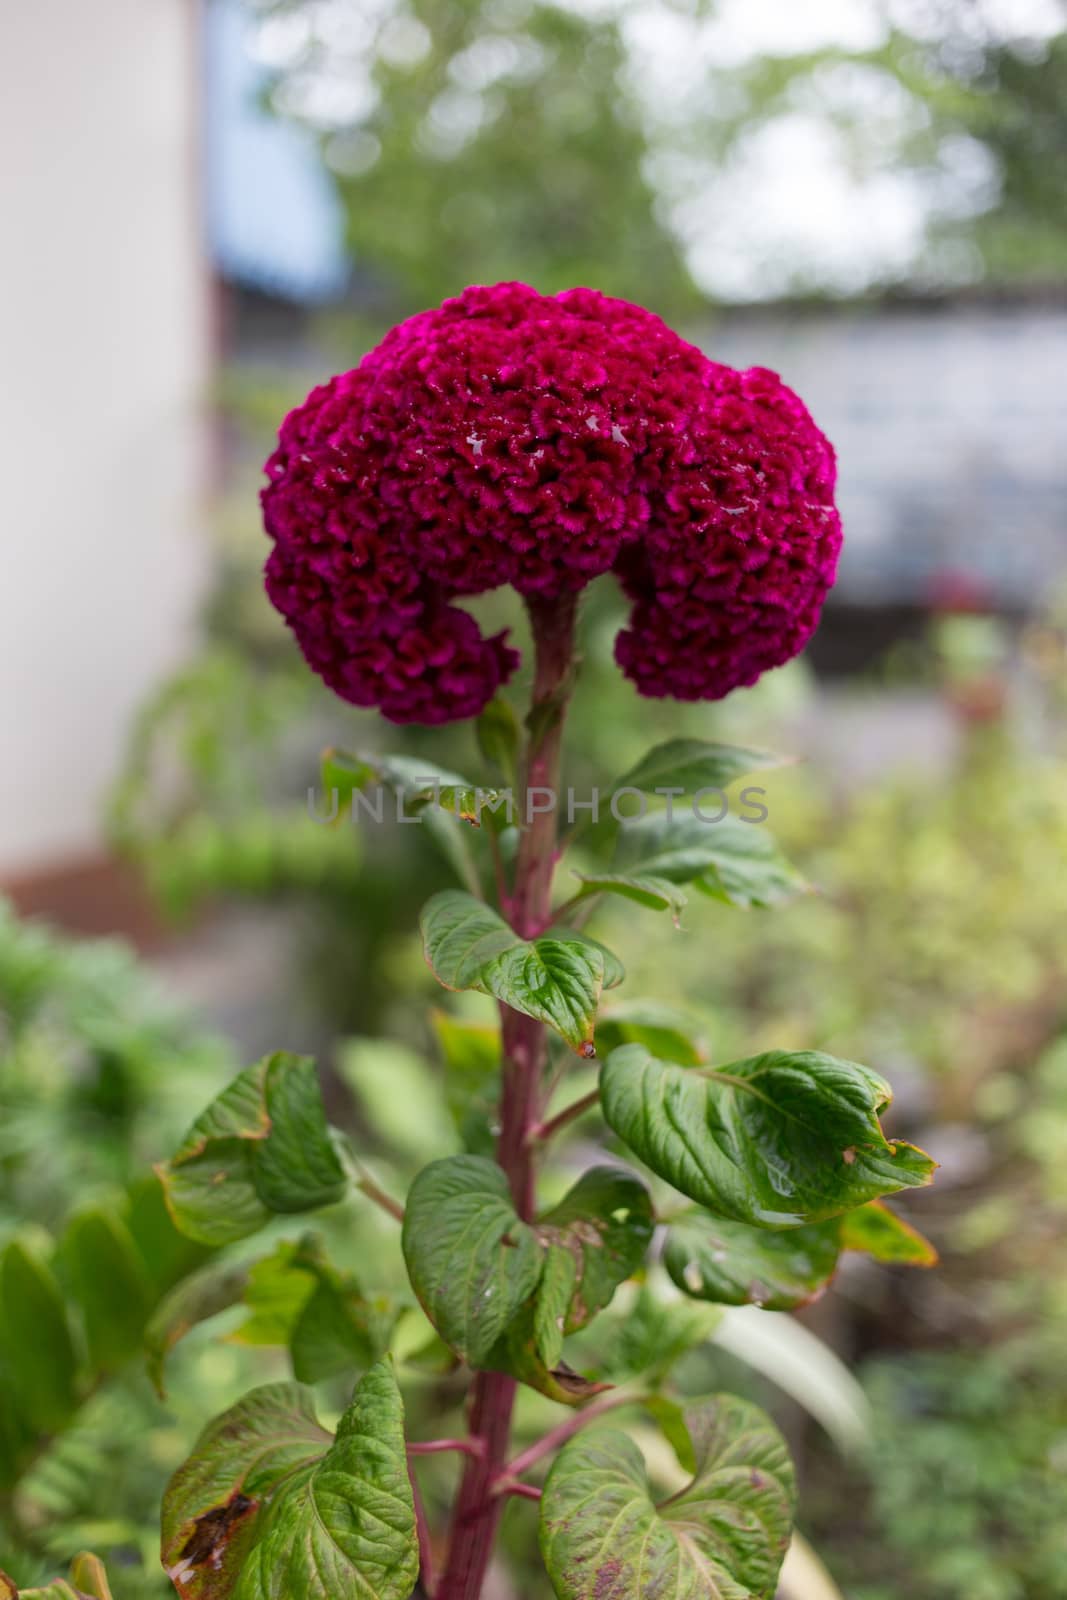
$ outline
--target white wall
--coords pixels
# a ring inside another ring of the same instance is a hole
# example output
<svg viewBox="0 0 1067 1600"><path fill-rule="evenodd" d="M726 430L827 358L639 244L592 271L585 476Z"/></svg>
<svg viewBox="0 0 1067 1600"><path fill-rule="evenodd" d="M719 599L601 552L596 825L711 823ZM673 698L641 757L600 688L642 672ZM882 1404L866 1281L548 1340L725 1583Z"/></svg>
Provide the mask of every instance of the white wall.
<svg viewBox="0 0 1067 1600"><path fill-rule="evenodd" d="M209 297L199 235L195 0L18 0L0 6L0 677L0 879L90 854L100 846L99 805L116 768L131 713L153 683L188 652L207 559L202 513L205 467L202 409L208 381Z"/></svg>

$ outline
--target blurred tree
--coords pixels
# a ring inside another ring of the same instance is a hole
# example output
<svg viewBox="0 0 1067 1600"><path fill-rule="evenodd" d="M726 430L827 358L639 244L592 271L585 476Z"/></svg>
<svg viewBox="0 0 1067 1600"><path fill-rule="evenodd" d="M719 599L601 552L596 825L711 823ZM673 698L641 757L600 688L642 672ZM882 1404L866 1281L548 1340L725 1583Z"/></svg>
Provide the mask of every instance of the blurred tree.
<svg viewBox="0 0 1067 1600"><path fill-rule="evenodd" d="M583 15L562 5L501 0L410 0L409 5L359 8L285 1L266 5L267 22L289 26L296 49L274 85L277 107L333 131L324 135L325 154L346 204L349 236L356 260L402 311L438 301L467 283L523 278L548 293L586 282L677 317L700 303L677 241L661 220L646 172L649 149L638 100L629 80L621 14Z"/></svg>

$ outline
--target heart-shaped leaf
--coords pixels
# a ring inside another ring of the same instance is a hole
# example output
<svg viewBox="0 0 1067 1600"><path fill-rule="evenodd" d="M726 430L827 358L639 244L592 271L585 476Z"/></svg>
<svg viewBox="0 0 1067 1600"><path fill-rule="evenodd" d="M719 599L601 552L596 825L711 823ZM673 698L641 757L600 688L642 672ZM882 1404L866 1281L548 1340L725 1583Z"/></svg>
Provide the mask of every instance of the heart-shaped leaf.
<svg viewBox="0 0 1067 1600"><path fill-rule="evenodd" d="M292 1214L340 1201L346 1190L345 1174L329 1134L313 1062L308 1058L277 1052L241 1073L202 1113L171 1160L158 1169L176 1226L193 1238L210 1246L230 1243L254 1233L276 1213Z"/></svg>
<svg viewBox="0 0 1067 1600"><path fill-rule="evenodd" d="M769 751L689 738L676 738L655 746L614 785L615 791L630 788L652 793L658 790L671 790L692 794L706 788L724 789L739 778L752 773L789 764L789 759Z"/></svg>
<svg viewBox="0 0 1067 1600"><path fill-rule="evenodd" d="M334 1439L317 1424L306 1390L284 1383L254 1391L206 1429L193 1455L168 1486L163 1509L163 1563L184 1600L397 1600L407 1600L416 1581L418 1560L414 1510L406 1463L402 1401L391 1368L383 1362L371 1368L358 1385Z"/></svg>
<svg viewBox="0 0 1067 1600"><path fill-rule="evenodd" d="M802 877L784 860L770 831L762 824L727 815L718 820L690 815L652 814L626 822L619 832L614 872L664 878L676 884L691 884L708 896L742 908L768 908L795 897L807 887Z"/></svg>
<svg viewBox="0 0 1067 1600"><path fill-rule="evenodd" d="M504 1173L494 1162L479 1156L456 1156L432 1163L415 1178L406 1203L402 1243L411 1284L427 1315L451 1349L474 1366L483 1363L508 1325L537 1288L542 1268L542 1249L532 1229L518 1218Z"/></svg>
<svg viewBox="0 0 1067 1600"><path fill-rule="evenodd" d="M695 1298L728 1305L752 1304L772 1310L788 1310L807 1304L823 1291L833 1275L840 1251L838 1219L782 1231L770 1231L696 1211L673 1223L668 1231L663 1260L669 1274L679 1288Z"/></svg>
<svg viewBox="0 0 1067 1600"><path fill-rule="evenodd" d="M761 1411L733 1396L719 1396L684 1415L697 1468L689 1486L659 1507L654 1502L640 1450L624 1432L599 1428L580 1434L563 1447L547 1478L540 1507L540 1546L558 1600L643 1600L649 1596L670 1596L670 1600L771 1600L789 1539L795 1498L794 1476L783 1439Z"/></svg>
<svg viewBox="0 0 1067 1600"><path fill-rule="evenodd" d="M919 1232L879 1202L873 1201L844 1215L840 1224L840 1242L843 1249L865 1253L883 1263L929 1267L937 1264L938 1254L934 1246Z"/></svg>
<svg viewBox="0 0 1067 1600"><path fill-rule="evenodd" d="M284 1482L294 1475L302 1479L329 1447L332 1436L318 1424L309 1392L292 1383L278 1383L255 1389L205 1428L188 1460L171 1479L163 1499L161 1556L167 1574L185 1600L231 1600L255 1534L258 1514Z"/></svg>
<svg viewBox="0 0 1067 1600"><path fill-rule="evenodd" d="M788 1228L827 1219L882 1195L928 1183L937 1164L917 1147L885 1139L877 1115L892 1097L887 1083L869 1068L816 1052L770 1052L716 1069L687 1070L654 1059L645 1047L634 1044L615 1049L600 1071L601 1103L607 1123L654 1172L695 1201L728 1218L766 1228Z"/></svg>
<svg viewBox="0 0 1067 1600"><path fill-rule="evenodd" d="M408 1600L418 1578L419 1558L415 1516L403 1428L403 1404L391 1367L382 1361L363 1376L328 1451L306 1471L295 1473L279 1486L257 1520L253 1546L241 1570L233 1600L389 1600Z"/></svg>
<svg viewBox="0 0 1067 1600"><path fill-rule="evenodd" d="M440 982L449 989L486 992L516 1010L546 1023L580 1053L591 1054L593 1025L602 989L621 980L622 969L597 942L572 930L554 930L532 941L521 939L493 910L473 897L458 891L444 891L432 897L424 909L421 921L426 959Z"/></svg>

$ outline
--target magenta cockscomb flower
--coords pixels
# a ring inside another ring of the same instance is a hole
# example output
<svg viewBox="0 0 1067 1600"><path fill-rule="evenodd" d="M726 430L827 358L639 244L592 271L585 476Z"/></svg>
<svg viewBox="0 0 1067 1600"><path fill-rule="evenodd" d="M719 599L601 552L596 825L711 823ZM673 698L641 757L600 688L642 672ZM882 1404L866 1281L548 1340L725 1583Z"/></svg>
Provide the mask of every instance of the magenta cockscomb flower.
<svg viewBox="0 0 1067 1600"><path fill-rule="evenodd" d="M615 648L619 665L644 695L716 699L796 655L812 634L835 571L841 533L834 502L835 454L799 399L767 369L737 371L709 360L652 314L585 288L546 298L523 284L510 283L466 292L397 326L357 367L317 389L284 421L263 498L266 527L275 544L267 565L267 592L292 628L309 664L348 702L379 708L395 722L435 723L477 715L518 663L503 634L485 639L474 619L453 601L509 584L529 599L563 597L612 570L634 604Z"/></svg>

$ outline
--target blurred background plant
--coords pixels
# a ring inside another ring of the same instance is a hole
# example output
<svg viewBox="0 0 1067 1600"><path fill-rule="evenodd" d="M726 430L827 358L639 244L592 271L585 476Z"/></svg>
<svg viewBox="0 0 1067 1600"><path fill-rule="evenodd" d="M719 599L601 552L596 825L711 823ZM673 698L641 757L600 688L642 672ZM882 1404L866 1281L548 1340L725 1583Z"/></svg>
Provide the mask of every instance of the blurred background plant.
<svg viewBox="0 0 1067 1600"><path fill-rule="evenodd" d="M171 1253L149 1168L234 1066L275 1045L319 1054L335 1119L370 1131L387 1188L440 1149L439 1044L417 1021L435 991L413 934L417 907L446 880L447 830L324 826L307 815L324 745L395 750L465 772L475 758L469 729L397 731L330 699L311 678L261 593L257 485L280 416L315 382L356 360L394 319L471 281L523 277L547 292L581 281L650 305L723 360L778 366L840 447L847 541L841 581L806 661L710 709L640 703L610 662L622 606L608 583L589 595L573 786L584 793L668 732L767 743L804 759L764 778L772 828L818 889L772 919L691 906L655 990L697 1016L718 1055L786 1041L868 1061L899 1086L893 1128L938 1153L939 1184L912 1209L943 1255L937 1274L893 1273L852 1260L825 1299L801 1314L697 1325L678 1371L695 1392L728 1381L776 1409L803 1466L805 1531L849 1600L1056 1600L1067 1591L1067 1409L1064 1214L1067 1203L1067 622L1063 368L1067 355L1067 20L1057 0L629 0L549 5L530 0L208 0L140 8L104 0L89 23L30 7L11 21L3 104L34 140L31 181L4 194L15 235L37 240L33 263L9 284L13 359L12 593L31 600L5 633L5 773L0 795L0 879L16 907L0 916L0 1240L43 1303L90 1246L138 1286L120 1353L99 1363L88 1304L59 1339L73 1375L44 1449L9 1431L10 1357L0 1336L0 1461L19 1464L0 1480L0 1563L28 1583L88 1544L109 1555L117 1600L165 1593L153 1563L159 1488L196 1425L256 1379L288 1370L279 1349L188 1337L169 1362L167 1399L156 1398L133 1351L164 1294L203 1263ZM629 1342L658 1337L654 1296L641 1294L596 1359L624 1373ZM42 910L71 929L131 934L150 972L113 944L66 941L17 916ZM413 1318L411 1355L426 1362L427 1408L448 1408L448 1378ZM611 932L638 989L646 960L636 926L616 911ZM860 1370L865 1399L790 1332L813 1333ZM381 1288L373 1222L360 1210L361 1277ZM202 232L189 228L189 155L199 144ZM79 504L51 494L59 436ZM509 1512L505 1536L521 1575L529 1524ZM105 812L110 844L149 886L149 907L101 843ZM841 1467L844 1445L865 1451L865 1491ZM82 193L93 196L74 272L70 244ZM40 354L46 340L65 353L62 387ZM206 434L213 464L206 514L199 460ZM502 598L477 608L523 633ZM340 1217L326 1242L340 1257L353 1223ZM31 58L53 66L44 87L23 70ZM325 1406L340 1404L343 1380L324 1379Z"/></svg>

